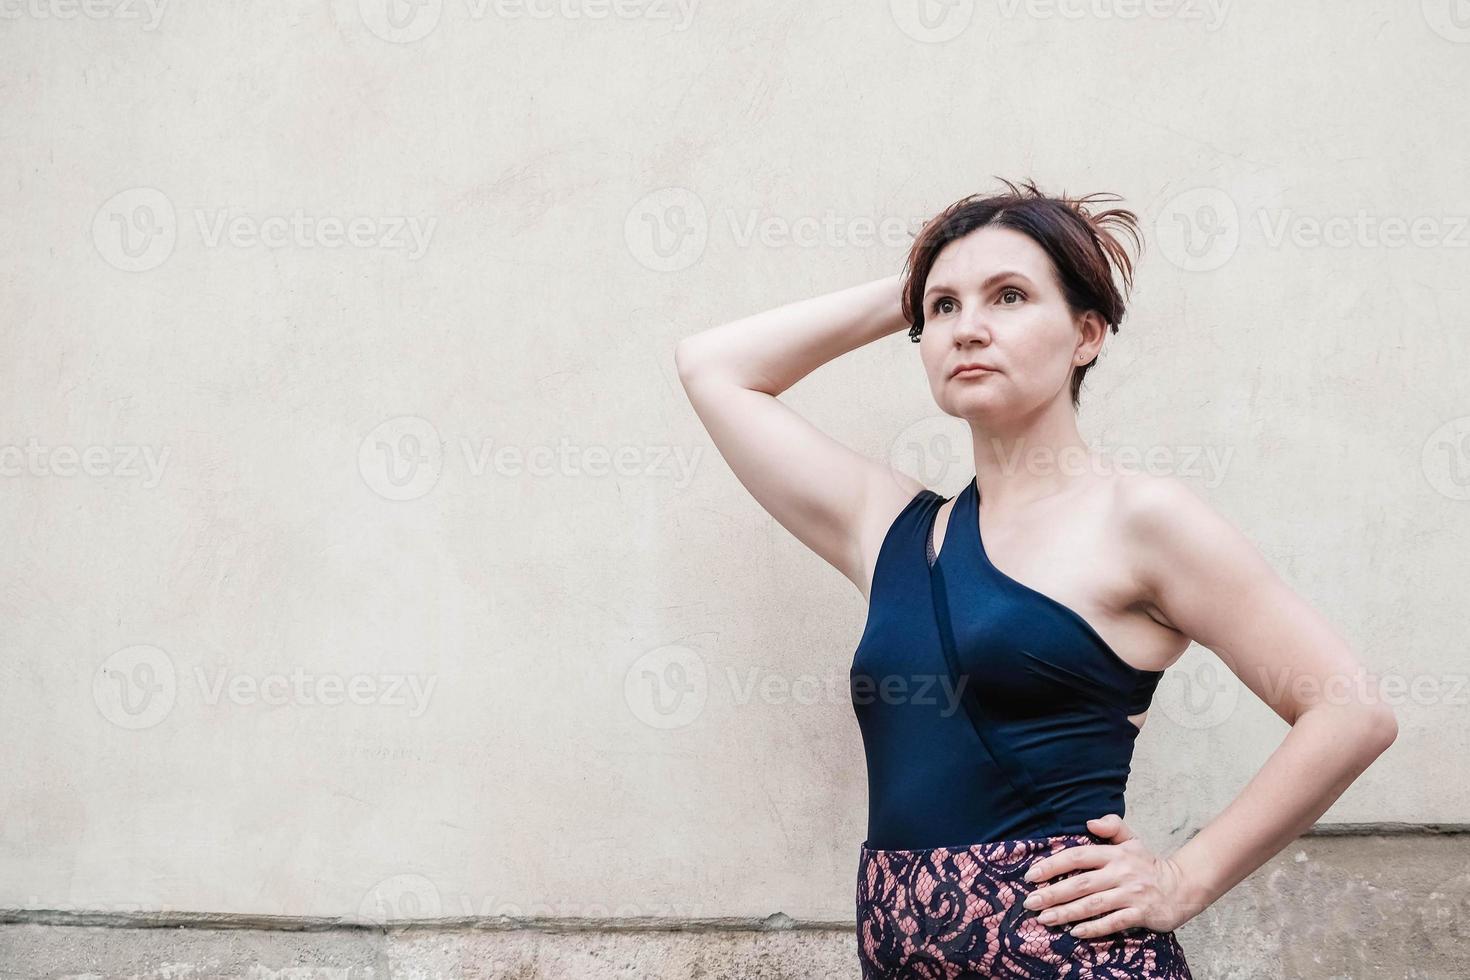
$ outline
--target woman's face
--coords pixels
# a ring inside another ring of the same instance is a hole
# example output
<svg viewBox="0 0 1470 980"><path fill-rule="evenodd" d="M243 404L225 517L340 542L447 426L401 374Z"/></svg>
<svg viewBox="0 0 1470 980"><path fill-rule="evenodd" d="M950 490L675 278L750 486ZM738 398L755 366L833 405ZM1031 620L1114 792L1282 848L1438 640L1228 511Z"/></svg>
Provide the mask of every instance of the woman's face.
<svg viewBox="0 0 1470 980"><path fill-rule="evenodd" d="M1092 361L1106 329L1095 312L1074 319L1063 297L1049 255L1027 235L1009 228L985 226L944 246L929 274L923 299L924 323L919 348L936 402L945 411L962 418L995 420L1028 416L1060 396L1070 405L1070 376L1074 366ZM991 369L955 374L962 365L979 363Z"/></svg>

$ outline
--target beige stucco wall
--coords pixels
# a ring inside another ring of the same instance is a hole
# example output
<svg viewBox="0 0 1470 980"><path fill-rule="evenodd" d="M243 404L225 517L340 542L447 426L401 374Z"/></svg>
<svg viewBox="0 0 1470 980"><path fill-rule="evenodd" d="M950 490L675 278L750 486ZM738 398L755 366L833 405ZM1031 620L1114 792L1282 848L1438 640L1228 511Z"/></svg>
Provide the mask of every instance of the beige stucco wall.
<svg viewBox="0 0 1470 980"><path fill-rule="evenodd" d="M1461 759L1469 737L1463 616L1470 493L1470 400L1465 389L1470 138L1457 113L1470 69L1470 37L1441 4L1231 5L809 3L671 5L430 3L394 19L380 2L137 5L0 0L0 465L0 658L6 774L0 782L0 908L328 917L367 922L445 915L848 920L866 800L861 745L844 686L865 610L857 591L760 511L710 445L674 376L673 343L706 325L897 271L917 223L956 197L1025 175L1056 192L1117 191L1149 236L1131 313L1088 381L1080 428L1102 448L1133 448L1198 486L1350 640L1373 670L1401 680L1399 739L1323 822L1465 821L1470 805ZM1230 801L1286 729L1202 648L1169 671L1139 743L1128 815L1158 850L1174 848ZM953 493L968 475L963 428L937 413L908 340L900 333L816 373L785 397L829 433Z"/></svg>

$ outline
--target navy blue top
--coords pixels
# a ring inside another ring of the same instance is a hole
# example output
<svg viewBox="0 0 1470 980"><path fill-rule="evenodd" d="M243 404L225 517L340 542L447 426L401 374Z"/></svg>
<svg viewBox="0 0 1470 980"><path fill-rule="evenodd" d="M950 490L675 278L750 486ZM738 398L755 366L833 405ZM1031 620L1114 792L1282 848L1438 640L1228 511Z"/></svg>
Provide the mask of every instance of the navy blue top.
<svg viewBox="0 0 1470 980"><path fill-rule="evenodd" d="M912 849L1087 832L1086 821L1111 812L1124 817L1124 794L1138 728L1127 717L1147 710L1162 672L1138 669L1123 661L1078 612L1006 575L990 563L980 536L977 481L972 478L952 509L937 559L932 561L931 527L945 498L925 488L894 519L881 545L871 585L867 621L851 665L851 697L865 746L869 794L868 841L870 848ZM947 616L957 672L949 668L939 623ZM945 600L937 611L931 587Z"/></svg>

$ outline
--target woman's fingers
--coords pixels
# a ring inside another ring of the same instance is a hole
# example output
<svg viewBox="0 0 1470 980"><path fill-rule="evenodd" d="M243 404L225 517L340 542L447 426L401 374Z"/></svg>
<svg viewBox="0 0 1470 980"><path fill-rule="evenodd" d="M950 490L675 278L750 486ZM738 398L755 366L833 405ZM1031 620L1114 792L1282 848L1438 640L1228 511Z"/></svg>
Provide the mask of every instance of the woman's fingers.
<svg viewBox="0 0 1470 980"><path fill-rule="evenodd" d="M1134 835L1121 816L1114 813L1110 813L1098 818L1094 818L1087 821L1090 830L1098 835L1112 840L1115 844L1134 839Z"/></svg>
<svg viewBox="0 0 1470 980"><path fill-rule="evenodd" d="M1182 890L1181 875L1171 861L1157 857L1132 832L1117 813L1087 821L1091 833L1112 843L1071 846L1034 863L1024 876L1027 882L1040 882L1075 870L1079 872L1032 891L1022 904L1037 914L1039 922L1057 928L1073 923L1072 935L1097 938L1137 925L1160 931L1172 931L1175 922L1188 919L1179 915L1178 902L1170 897Z"/></svg>
<svg viewBox="0 0 1470 980"><path fill-rule="evenodd" d="M1023 877L1026 882L1038 882L1083 867L1102 867L1108 862L1108 850L1117 845L1079 844L1064 849L1033 863Z"/></svg>
<svg viewBox="0 0 1470 980"><path fill-rule="evenodd" d="M1112 876L1107 875L1103 869L1098 869L1080 873L1034 891L1024 900L1023 905L1029 909L1048 909L1070 901L1077 900L1088 894L1116 886L1117 882Z"/></svg>
<svg viewBox="0 0 1470 980"><path fill-rule="evenodd" d="M1044 924L1056 926L1077 922L1081 925L1088 925L1079 921L1107 912L1130 910L1130 901L1128 895L1122 888L1108 888L1103 890L1084 895L1074 900L1052 905L1039 914L1038 919Z"/></svg>
<svg viewBox="0 0 1470 980"><path fill-rule="evenodd" d="M1096 938L1106 936L1142 924L1143 918L1140 911L1132 907L1125 907L1095 920L1080 922L1069 930L1070 934L1079 938Z"/></svg>

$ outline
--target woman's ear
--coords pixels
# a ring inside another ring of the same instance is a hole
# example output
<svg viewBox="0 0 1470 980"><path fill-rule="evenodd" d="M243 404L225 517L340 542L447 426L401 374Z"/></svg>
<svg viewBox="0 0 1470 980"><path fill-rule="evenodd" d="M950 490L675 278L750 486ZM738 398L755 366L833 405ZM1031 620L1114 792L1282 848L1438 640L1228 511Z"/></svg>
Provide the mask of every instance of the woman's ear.
<svg viewBox="0 0 1470 980"><path fill-rule="evenodd" d="M1107 333L1107 324L1097 311L1089 310L1078 317L1077 324L1079 333L1078 344L1073 354L1073 364L1088 364L1095 360L1100 350L1101 344Z"/></svg>

